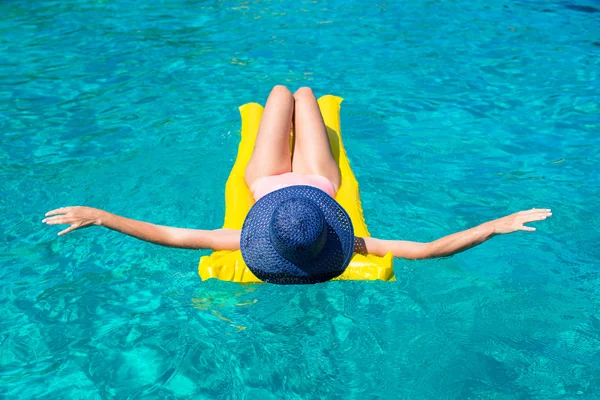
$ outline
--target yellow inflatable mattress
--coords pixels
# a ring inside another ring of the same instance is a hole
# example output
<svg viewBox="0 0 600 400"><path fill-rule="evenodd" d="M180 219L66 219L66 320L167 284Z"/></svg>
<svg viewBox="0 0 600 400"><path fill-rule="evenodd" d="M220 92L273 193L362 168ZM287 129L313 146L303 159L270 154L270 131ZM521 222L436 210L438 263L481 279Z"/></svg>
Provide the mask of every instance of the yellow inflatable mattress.
<svg viewBox="0 0 600 400"><path fill-rule="evenodd" d="M248 103L239 108L242 120L241 139L236 160L227 181L225 192L226 208L223 229L241 229L246 216L254 201L253 196L244 179L244 172L253 150L258 129L263 110L262 106L256 103ZM353 223L355 236L362 237L370 237L363 215L360 199L358 183L351 168L341 139L340 106L343 98L327 95L320 98L318 102L326 125L333 154L340 168L341 174L341 185L335 198L348 213ZM237 251L217 251L208 256L201 257L198 269L201 279L206 280L211 278L242 283L252 283L261 282L247 267L239 250ZM343 274L334 280L394 280L391 252L384 257L370 255L366 256L354 253L349 265Z"/></svg>

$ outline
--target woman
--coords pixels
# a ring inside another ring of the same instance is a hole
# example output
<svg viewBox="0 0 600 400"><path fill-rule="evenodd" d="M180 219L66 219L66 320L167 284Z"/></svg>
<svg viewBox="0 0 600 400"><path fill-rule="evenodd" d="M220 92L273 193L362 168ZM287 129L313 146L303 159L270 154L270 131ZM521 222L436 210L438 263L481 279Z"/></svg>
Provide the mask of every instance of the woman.
<svg viewBox="0 0 600 400"><path fill-rule="evenodd" d="M474 228L447 236L429 243L354 237L350 219L334 199L341 182L340 171L331 151L326 129L315 97L310 88L302 88L293 94L283 86L275 86L269 95L260 124L253 153L245 172L245 179L256 200L241 230L197 230L161 226L125 218L97 209L86 207L65 207L48 212L43 222L50 225L69 224L59 235L92 225L103 226L146 241L170 247L222 250L241 250L248 267L262 280L278 283L304 283L325 281L342 273L348 264L353 252L383 256L389 252L398 258L418 259L449 256L480 244L495 235L536 229L523 224L544 219L552 215L550 209L534 209L517 213L484 223ZM292 123L295 131L292 158L289 151Z"/></svg>

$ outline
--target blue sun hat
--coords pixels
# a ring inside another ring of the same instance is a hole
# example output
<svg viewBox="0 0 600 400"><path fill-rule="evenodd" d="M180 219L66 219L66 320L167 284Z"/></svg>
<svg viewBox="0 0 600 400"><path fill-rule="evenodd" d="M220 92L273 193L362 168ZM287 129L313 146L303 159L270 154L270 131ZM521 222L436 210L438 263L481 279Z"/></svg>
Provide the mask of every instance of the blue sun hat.
<svg viewBox="0 0 600 400"><path fill-rule="evenodd" d="M354 247L354 232L351 220L346 211L332 198L322 190L309 186L290 186L270 193L259 199L250 210L242 226L240 247L243 259L255 276L265 282L280 284L305 284L323 282L336 277L343 273L351 259Z"/></svg>

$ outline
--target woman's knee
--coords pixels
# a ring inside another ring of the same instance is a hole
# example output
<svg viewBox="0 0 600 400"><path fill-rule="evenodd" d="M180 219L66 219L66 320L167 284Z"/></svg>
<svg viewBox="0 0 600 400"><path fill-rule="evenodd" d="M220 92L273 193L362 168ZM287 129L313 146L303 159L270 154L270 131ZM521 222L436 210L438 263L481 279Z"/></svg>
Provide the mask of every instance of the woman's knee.
<svg viewBox="0 0 600 400"><path fill-rule="evenodd" d="M292 96L291 92L286 86L282 85L277 85L272 88L270 95L283 96Z"/></svg>
<svg viewBox="0 0 600 400"><path fill-rule="evenodd" d="M303 99L315 99L315 95L310 87L301 87L294 93L294 97L296 100Z"/></svg>

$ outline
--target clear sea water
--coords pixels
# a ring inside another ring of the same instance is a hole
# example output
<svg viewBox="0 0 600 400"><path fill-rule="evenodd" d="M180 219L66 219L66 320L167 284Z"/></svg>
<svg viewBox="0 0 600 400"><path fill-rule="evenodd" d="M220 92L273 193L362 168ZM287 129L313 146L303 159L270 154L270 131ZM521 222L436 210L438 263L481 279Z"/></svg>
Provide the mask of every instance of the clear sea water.
<svg viewBox="0 0 600 400"><path fill-rule="evenodd" d="M13 399L197 398L202 399L478 399L600 399L599 155L600 151L600 2L596 1L328 1L42 1L7 0L0 2L0 231L0 398ZM330 93L345 97L341 112L344 141L361 186L365 216L374 237L427 241L525 208L550 207L555 215L532 232L503 236L449 259L395 262L397 282L336 282L310 286L241 285L213 280L202 282L196 272L199 257L207 252L162 248L95 227L57 238L58 228L41 225L44 212L60 206L85 205L156 223L204 229L220 227L224 214L224 183L235 156L240 124L237 106L250 101L264 102L272 85L311 86L318 95Z"/></svg>

